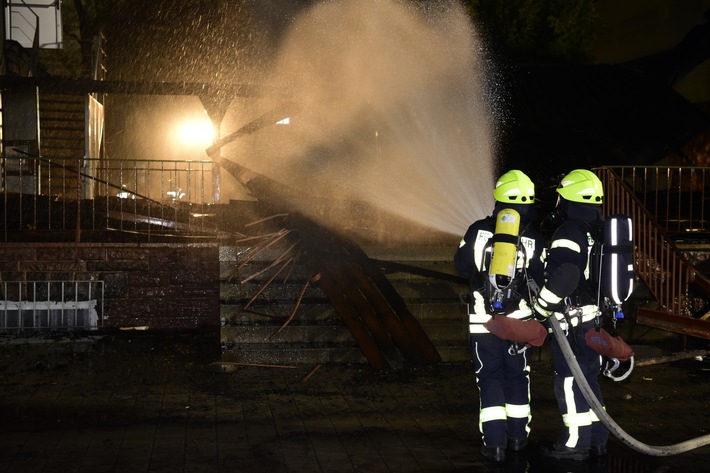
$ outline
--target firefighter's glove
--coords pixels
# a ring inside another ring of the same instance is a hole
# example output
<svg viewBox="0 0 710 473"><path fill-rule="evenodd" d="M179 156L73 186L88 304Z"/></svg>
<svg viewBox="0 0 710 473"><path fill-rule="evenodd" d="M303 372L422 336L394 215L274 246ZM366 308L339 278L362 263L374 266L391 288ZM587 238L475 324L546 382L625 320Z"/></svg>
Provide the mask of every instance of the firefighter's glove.
<svg viewBox="0 0 710 473"><path fill-rule="evenodd" d="M539 320L546 320L553 312L563 310L564 300L545 287L543 287L538 296L534 304L535 317Z"/></svg>
<svg viewBox="0 0 710 473"><path fill-rule="evenodd" d="M473 302L472 313L479 315L485 315L487 314L486 310L485 303L483 296L477 291L473 291Z"/></svg>

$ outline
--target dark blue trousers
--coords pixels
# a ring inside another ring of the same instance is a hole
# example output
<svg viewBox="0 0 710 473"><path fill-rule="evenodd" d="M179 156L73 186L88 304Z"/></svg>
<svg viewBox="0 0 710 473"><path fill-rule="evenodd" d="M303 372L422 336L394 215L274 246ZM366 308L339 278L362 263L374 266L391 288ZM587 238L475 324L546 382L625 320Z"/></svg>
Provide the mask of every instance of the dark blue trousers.
<svg viewBox="0 0 710 473"><path fill-rule="evenodd" d="M527 352L513 355L509 353L510 343L502 340L491 334L471 335L470 340L480 397L479 428L483 435L484 445L488 447L506 447L508 438L528 438L530 418L530 382Z"/></svg>
<svg viewBox="0 0 710 473"><path fill-rule="evenodd" d="M608 439L609 431L599 420L584 397L577 383L574 379L572 373L556 339L550 336L554 370L553 387L559 410L565 427L557 443L558 445L581 450L588 450L591 445L605 445ZM594 320L569 329L567 339L576 355L576 359L589 385L602 405L604 404L599 381L601 366L601 357L587 346L584 337L587 330L594 328Z"/></svg>

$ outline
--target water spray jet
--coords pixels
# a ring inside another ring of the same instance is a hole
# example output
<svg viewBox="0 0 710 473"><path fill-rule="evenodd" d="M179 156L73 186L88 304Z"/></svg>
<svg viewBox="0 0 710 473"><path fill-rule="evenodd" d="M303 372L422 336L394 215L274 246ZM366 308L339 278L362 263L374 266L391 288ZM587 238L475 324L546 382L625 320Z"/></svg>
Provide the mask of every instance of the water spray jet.
<svg viewBox="0 0 710 473"><path fill-rule="evenodd" d="M280 92L273 100L264 92L258 107L262 110L279 110L285 98L299 111L290 125L269 128L277 119L268 112L254 121L234 107L227 112L227 123L249 123L219 142L223 155L271 179L320 198L362 201L425 227L460 236L472 221L485 216L492 203L489 191L493 183L493 130L481 45L465 11L453 1L444 8L425 11L393 1L358 0L320 3L300 14L286 34L274 64L262 83L265 90ZM340 223L347 223L353 216L345 214L339 216ZM386 228L384 233L395 233L396 229Z"/></svg>

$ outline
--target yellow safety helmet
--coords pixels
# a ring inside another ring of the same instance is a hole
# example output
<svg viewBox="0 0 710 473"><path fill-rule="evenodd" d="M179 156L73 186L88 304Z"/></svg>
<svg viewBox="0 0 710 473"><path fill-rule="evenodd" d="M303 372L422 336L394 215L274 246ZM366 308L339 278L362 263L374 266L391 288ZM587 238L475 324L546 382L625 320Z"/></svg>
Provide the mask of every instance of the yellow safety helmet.
<svg viewBox="0 0 710 473"><path fill-rule="evenodd" d="M577 169L572 171L561 180L560 185L557 190L561 197L572 202L600 204L603 202L603 186L599 178L591 171L584 169Z"/></svg>
<svg viewBox="0 0 710 473"><path fill-rule="evenodd" d="M502 175L497 182L493 194L496 201L504 203L529 204L534 203L535 197L535 188L533 183L527 175L521 171L517 170L511 170Z"/></svg>

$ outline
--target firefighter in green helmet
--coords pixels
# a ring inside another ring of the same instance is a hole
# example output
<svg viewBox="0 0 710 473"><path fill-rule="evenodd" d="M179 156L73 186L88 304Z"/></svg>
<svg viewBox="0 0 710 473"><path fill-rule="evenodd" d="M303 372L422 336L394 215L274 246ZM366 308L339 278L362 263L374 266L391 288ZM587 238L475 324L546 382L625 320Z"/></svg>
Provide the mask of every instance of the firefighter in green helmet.
<svg viewBox="0 0 710 473"><path fill-rule="evenodd" d="M471 291L468 306L470 343L480 397L479 428L483 436L482 455L489 460L499 462L505 459L506 450L519 451L526 447L531 417L529 386L530 386L528 355L524 348L515 346L491 333L484 325L495 316L523 320L534 319L526 277L532 277L542 284L543 276L542 254L545 248L544 237L532 224L535 219L535 188L528 176L520 170L512 170L499 177L493 192L495 203L492 215L475 222L468 228L454 256L455 264L459 275L469 281ZM491 278L492 256L498 236L496 232L497 224L504 217L509 220L519 215L518 236L506 235L500 242L518 242L512 249L514 274L505 284L504 290L500 291L501 285Z"/></svg>
<svg viewBox="0 0 710 473"><path fill-rule="evenodd" d="M558 195L557 210L561 218L549 244L545 265L547 280L533 306L540 320L553 316L559 320L587 381L603 406L603 401L598 378L601 366L600 356L587 345L584 334L595 325L595 319L600 313L594 288L589 275L591 246L601 233L602 219L603 186L598 177L591 171L584 169L577 169L564 176L557 190ZM550 337L554 369L553 388L564 425L563 433L550 448L543 449L543 455L552 459L584 461L591 456L605 455L609 432L598 419L581 392L556 339ZM566 268L571 266L577 267L573 272L577 284L565 284L555 287L555 278L549 278L561 267ZM575 287L571 294L563 294L562 286Z"/></svg>

